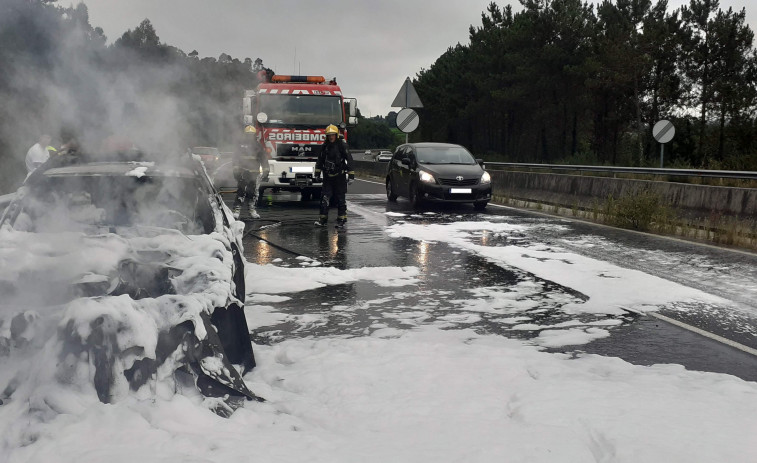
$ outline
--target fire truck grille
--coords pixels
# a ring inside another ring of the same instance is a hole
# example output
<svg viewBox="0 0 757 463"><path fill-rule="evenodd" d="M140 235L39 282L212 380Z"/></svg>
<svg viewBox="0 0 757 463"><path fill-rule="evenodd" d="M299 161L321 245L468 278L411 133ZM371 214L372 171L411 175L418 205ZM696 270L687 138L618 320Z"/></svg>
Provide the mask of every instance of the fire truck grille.
<svg viewBox="0 0 757 463"><path fill-rule="evenodd" d="M284 144L277 145L276 153L277 157L317 157L320 151L320 145Z"/></svg>

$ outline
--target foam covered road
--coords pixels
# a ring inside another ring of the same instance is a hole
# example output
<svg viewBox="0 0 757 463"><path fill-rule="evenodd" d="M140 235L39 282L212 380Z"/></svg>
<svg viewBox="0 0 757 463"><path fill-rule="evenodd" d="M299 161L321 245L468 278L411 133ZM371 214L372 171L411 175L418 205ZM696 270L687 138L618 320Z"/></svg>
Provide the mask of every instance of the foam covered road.
<svg viewBox="0 0 757 463"><path fill-rule="evenodd" d="M757 357L648 316L651 310L757 349L757 256L490 205L485 213L476 213L471 205L431 206L417 213L404 198L390 204L385 198L383 185L359 180L348 189L348 229L344 232L313 226L318 214L318 201L302 202L296 193L266 193L258 209L262 219L246 222L245 255L250 263L286 269L321 267L334 271L399 268L416 270L411 285L378 284L369 278L347 278L345 283L294 291L287 300L265 302L277 312L291 315L285 320L260 318L251 333L255 343L271 344L293 337L360 336L382 329L409 329L431 323L454 329L470 327L480 332L530 340L550 351L594 353L619 357L636 364L676 363L695 370L733 374L747 380L757 381ZM331 210L332 224L337 211Z"/></svg>

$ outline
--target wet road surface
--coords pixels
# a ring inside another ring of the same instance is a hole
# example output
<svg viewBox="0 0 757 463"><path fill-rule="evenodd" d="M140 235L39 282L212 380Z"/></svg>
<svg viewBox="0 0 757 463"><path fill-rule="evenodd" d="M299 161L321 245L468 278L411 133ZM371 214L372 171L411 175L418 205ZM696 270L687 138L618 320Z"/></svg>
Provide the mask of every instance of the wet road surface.
<svg viewBox="0 0 757 463"><path fill-rule="evenodd" d="M287 294L289 300L267 304L288 316L285 321L256 329L252 334L256 343L273 343L291 337L326 336L363 336L382 329L407 329L431 323L448 329L463 328L527 340L539 334L539 329L528 329L528 325L569 327L577 323L609 330L611 335L583 345L549 349L562 352L583 352L620 357L635 364L676 363L695 370L733 374L747 380L757 381L757 357L646 315L630 313L616 316L565 313L561 308L570 303L580 303L586 295L516 268L504 268L474 253L463 252L443 242L429 242L390 236L384 228L398 222L423 224L499 220L537 225L538 233L505 237L481 233L479 245L506 246L508 240L533 241L657 276L734 301L731 305L696 304L661 307L658 312L753 348L757 346L757 256L621 230L490 205L485 213L476 213L471 205L432 205L419 214L402 197L395 203L386 202L383 185L358 180L350 187L348 197L349 218L347 231L313 226L318 216L318 201L301 201L298 194L266 192L258 208L261 219L247 222L244 242L247 261L287 267L309 266L316 262L339 269L357 269L365 267L417 267L420 272L413 286L385 287L368 280ZM337 213L331 210L331 222Z"/></svg>

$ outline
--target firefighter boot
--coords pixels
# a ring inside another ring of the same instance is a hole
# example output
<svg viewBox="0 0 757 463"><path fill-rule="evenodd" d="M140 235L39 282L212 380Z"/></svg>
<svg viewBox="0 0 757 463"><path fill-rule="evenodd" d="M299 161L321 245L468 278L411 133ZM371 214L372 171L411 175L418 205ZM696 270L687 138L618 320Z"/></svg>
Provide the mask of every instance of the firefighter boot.
<svg viewBox="0 0 757 463"><path fill-rule="evenodd" d="M257 212L254 203L251 202L248 206L249 210L249 215L252 217L250 218L256 219L260 218L260 216Z"/></svg>
<svg viewBox="0 0 757 463"><path fill-rule="evenodd" d="M235 205L233 209L233 215L234 219L238 220L240 218L241 212L241 205Z"/></svg>
<svg viewBox="0 0 757 463"><path fill-rule="evenodd" d="M324 215L320 215L319 219L315 221L315 225L321 227L326 227L328 223L328 217Z"/></svg>

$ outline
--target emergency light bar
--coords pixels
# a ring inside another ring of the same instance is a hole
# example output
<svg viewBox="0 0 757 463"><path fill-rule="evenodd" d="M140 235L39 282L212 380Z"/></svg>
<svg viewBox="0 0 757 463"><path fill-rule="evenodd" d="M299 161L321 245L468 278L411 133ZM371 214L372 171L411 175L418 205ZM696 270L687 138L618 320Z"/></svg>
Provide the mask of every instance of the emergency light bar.
<svg viewBox="0 0 757 463"><path fill-rule="evenodd" d="M302 76L280 75L274 75L272 78L272 82L277 83L289 82L296 83L321 83L325 82L325 78L322 76Z"/></svg>

